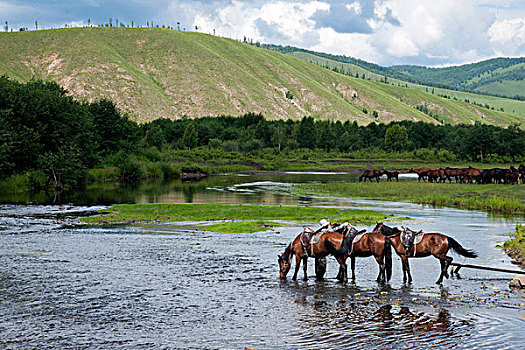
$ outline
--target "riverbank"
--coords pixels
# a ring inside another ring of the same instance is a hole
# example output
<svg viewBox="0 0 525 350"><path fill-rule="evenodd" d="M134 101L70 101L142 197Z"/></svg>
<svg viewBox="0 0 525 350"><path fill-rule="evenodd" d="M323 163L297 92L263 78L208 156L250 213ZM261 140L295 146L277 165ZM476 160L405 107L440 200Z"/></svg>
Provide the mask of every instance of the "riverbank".
<svg viewBox="0 0 525 350"><path fill-rule="evenodd" d="M286 226L290 224L309 225L316 226L321 218L334 222L342 222L347 221L352 224L370 225L379 220L384 221L392 220L394 216L371 210L347 209L320 207L287 206L273 205L237 205L215 204L123 204L115 205L110 208L101 210L98 215L79 218L86 223L100 225L122 225L152 223L179 222L189 221L200 230L224 233L234 233L263 231L279 226Z"/></svg>
<svg viewBox="0 0 525 350"><path fill-rule="evenodd" d="M525 226L518 225L515 230L510 233L511 240L504 242L504 248L507 254L513 258L518 263L521 268L525 269Z"/></svg>

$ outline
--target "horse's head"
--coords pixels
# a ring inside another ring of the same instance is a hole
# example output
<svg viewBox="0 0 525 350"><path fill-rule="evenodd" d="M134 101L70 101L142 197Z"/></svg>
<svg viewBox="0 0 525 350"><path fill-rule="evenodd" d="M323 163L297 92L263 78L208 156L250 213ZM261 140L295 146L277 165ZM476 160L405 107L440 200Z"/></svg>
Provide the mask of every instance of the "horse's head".
<svg viewBox="0 0 525 350"><path fill-rule="evenodd" d="M280 277L281 279L285 279L290 269L291 265L289 258L287 260L284 256L284 254L279 254L278 257L278 262L280 270L279 273L280 273Z"/></svg>

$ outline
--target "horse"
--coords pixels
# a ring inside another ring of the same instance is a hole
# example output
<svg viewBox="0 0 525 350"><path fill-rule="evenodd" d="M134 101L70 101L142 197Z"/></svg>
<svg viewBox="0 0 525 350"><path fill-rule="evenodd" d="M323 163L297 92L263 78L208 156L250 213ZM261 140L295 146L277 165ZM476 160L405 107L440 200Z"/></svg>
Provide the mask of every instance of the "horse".
<svg viewBox="0 0 525 350"><path fill-rule="evenodd" d="M399 176L399 172L397 171L392 171L384 170L383 172L387 177L387 181L392 181L392 178L395 178L397 182L399 181L398 176Z"/></svg>
<svg viewBox="0 0 525 350"><path fill-rule="evenodd" d="M296 260L295 272L292 278L295 281L302 261L304 274L303 280L307 282L307 262L309 255L318 259L323 258L332 254L340 265L338 278L342 283L347 283L347 267L346 263L347 255L352 239L350 237L356 228L346 229L346 225L340 225L337 230L322 233L318 242L310 245L305 249L301 241L301 237L305 231L303 231L288 245L283 253L278 255L278 262L280 270L280 278L285 279L291 267L291 259L293 255Z"/></svg>
<svg viewBox="0 0 525 350"><path fill-rule="evenodd" d="M426 182L425 177L428 176L428 172L436 169L432 168L412 168L410 169L409 169L408 173L414 173L418 174L418 181L419 183L422 178Z"/></svg>
<svg viewBox="0 0 525 350"><path fill-rule="evenodd" d="M360 182L364 179L365 183L368 178L372 183L372 178L375 178L378 183L380 179L380 178L383 174L383 171L381 170L372 169L368 169L364 171L360 177L359 175L359 182Z"/></svg>
<svg viewBox="0 0 525 350"><path fill-rule="evenodd" d="M465 249L453 238L440 233L425 233L420 242L414 245L414 239L417 234L421 234L422 231L417 232L403 227L402 231L397 228L391 228L379 222L373 231L383 234L387 238L402 261L403 273L403 283L407 283L407 275L408 277L408 284L412 282L408 257L426 257L431 255L439 259L441 266L441 273L436 283L441 284L444 277L449 278L447 270L453 258L446 256L450 248L458 254L469 258L473 258L477 257L477 253L472 250Z"/></svg>
<svg viewBox="0 0 525 350"><path fill-rule="evenodd" d="M445 175L449 182L452 182L452 177L454 177L457 184L460 181L462 177L462 170L463 169L446 167L445 170Z"/></svg>
<svg viewBox="0 0 525 350"><path fill-rule="evenodd" d="M351 251L348 252L351 259L352 282L355 282L355 257L365 257L374 256L375 259L379 266L379 272L376 281L380 283L384 283L390 280L392 272L392 266L391 245L388 239L380 233L374 232L367 232L362 236L360 240L352 244Z"/></svg>

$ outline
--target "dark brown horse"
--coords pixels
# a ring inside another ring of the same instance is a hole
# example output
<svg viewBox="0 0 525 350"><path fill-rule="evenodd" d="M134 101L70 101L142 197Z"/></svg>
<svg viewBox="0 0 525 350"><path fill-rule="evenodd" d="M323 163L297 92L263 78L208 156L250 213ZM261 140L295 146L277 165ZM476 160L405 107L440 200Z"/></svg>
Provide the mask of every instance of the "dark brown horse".
<svg viewBox="0 0 525 350"><path fill-rule="evenodd" d="M330 231L322 234L318 242L305 248L301 242L301 238L302 232L289 244L283 253L278 255L278 260L280 271L280 277L284 280L291 267L291 261L292 255L296 260L296 265L294 274L292 278L295 281L302 261L304 274L303 280L307 281L307 261L309 256L318 259L323 258L332 254L340 265L338 278L342 283L347 283L347 267L346 263L347 255L351 240L350 235L350 231L344 234L334 231ZM353 231L356 229L352 227ZM342 227L340 231L342 232Z"/></svg>
<svg viewBox="0 0 525 350"><path fill-rule="evenodd" d="M407 275L409 284L412 280L408 261L408 257L426 257L431 255L439 259L441 266L441 273L436 283L441 284L444 277L449 278L447 270L453 258L446 256L450 248L458 254L466 257L473 258L477 257L476 252L464 248L454 239L440 233L425 233L420 243L414 244L414 240L416 235L423 231L416 232L404 227L402 231L397 228L391 228L381 223L376 225L373 231L383 234L390 241L396 252L400 257L402 261L403 273L403 283L407 283Z"/></svg>
<svg viewBox="0 0 525 350"><path fill-rule="evenodd" d="M397 171L392 171L384 170L383 172L387 177L387 181L391 181L394 177L398 183L399 180L398 177L399 176L399 172Z"/></svg>
<svg viewBox="0 0 525 350"><path fill-rule="evenodd" d="M370 169L366 169L359 177L359 182L360 182L364 179L365 183L368 178L372 183L372 179L375 178L378 183L380 179L380 178L383 174L383 172L382 170Z"/></svg>

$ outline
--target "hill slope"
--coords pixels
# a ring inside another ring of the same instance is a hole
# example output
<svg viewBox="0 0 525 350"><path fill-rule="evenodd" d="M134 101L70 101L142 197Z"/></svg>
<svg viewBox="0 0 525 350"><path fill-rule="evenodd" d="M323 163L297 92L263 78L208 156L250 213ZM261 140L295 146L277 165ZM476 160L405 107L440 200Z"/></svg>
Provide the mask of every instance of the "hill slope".
<svg viewBox="0 0 525 350"><path fill-rule="evenodd" d="M57 81L77 98L91 100L106 96L113 99L119 107L130 112L137 121L142 122L164 117L175 118L185 115L191 116L238 115L248 112L260 112L270 119L301 118L306 115L330 120L354 120L363 125L375 120L386 122L405 119L433 122L462 123L480 122L501 125L524 121L524 116L494 111L464 102L447 99L422 91L345 76L293 57L224 38L202 34L154 28L75 28L67 29L10 33L0 33L0 72L24 82L33 77ZM416 106L426 106L428 114L417 111ZM434 111L430 117L428 111Z"/></svg>
<svg viewBox="0 0 525 350"><path fill-rule="evenodd" d="M479 91L504 96L525 99L525 58L496 58L475 63L457 66L442 68L430 68L414 66L392 66L391 69L419 80L423 81L440 83L475 91Z"/></svg>

